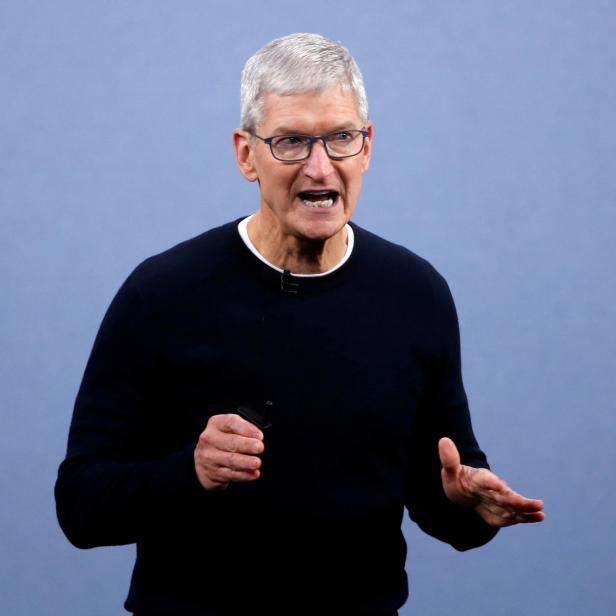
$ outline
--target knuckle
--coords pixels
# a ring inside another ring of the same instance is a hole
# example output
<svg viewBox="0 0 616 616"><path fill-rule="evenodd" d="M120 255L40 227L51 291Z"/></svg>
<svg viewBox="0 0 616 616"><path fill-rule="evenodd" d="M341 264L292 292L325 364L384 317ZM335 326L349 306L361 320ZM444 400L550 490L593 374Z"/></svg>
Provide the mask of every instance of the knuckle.
<svg viewBox="0 0 616 616"><path fill-rule="evenodd" d="M198 444L203 445L207 443L209 438L209 427L200 434L198 440Z"/></svg>
<svg viewBox="0 0 616 616"><path fill-rule="evenodd" d="M241 440L238 436L234 436L229 439L229 451L233 453L234 454L241 450Z"/></svg>
<svg viewBox="0 0 616 616"><path fill-rule="evenodd" d="M236 414L232 413L227 413L226 416L227 426L231 429L235 429L237 426L237 421L238 417Z"/></svg>
<svg viewBox="0 0 616 616"><path fill-rule="evenodd" d="M211 415L207 423L206 430L219 429L224 422L224 415L217 414L219 415Z"/></svg>
<svg viewBox="0 0 616 616"><path fill-rule="evenodd" d="M210 418L215 421L213 422L217 429L224 432L231 430L232 426L232 414L220 414Z"/></svg>
<svg viewBox="0 0 616 616"><path fill-rule="evenodd" d="M211 451L204 455L201 461L203 467L210 473L220 473L221 468L224 466L221 462L218 456L212 454L215 453Z"/></svg>
<svg viewBox="0 0 616 616"><path fill-rule="evenodd" d="M228 474L226 471L228 470L223 467L216 467L213 471L212 475L216 481L223 482L228 480Z"/></svg>

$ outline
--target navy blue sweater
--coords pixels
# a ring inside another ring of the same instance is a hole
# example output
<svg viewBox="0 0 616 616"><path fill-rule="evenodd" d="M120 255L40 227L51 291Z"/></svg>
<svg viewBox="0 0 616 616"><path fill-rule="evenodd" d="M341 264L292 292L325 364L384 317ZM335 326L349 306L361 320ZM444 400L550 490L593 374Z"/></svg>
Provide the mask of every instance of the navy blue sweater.
<svg viewBox="0 0 616 616"><path fill-rule="evenodd" d="M188 615L263 613L375 614L400 607L407 598L406 546L400 529L404 507L423 530L462 551L482 544L497 533L473 512L448 502L441 487L437 440L446 434L454 440L466 465L488 467L474 437L461 377L457 316L446 282L425 260L354 225L355 247L348 262L325 277L300 278L296 294L281 290L281 275L255 257L240 239L236 221L200 235L140 264L119 290L101 325L77 396L66 457L59 470L56 492L58 519L69 540L79 548L137 543L137 557L126 609L151 614ZM204 491L195 476L193 454L196 442L211 415L233 412L240 404L261 407L267 399L273 402L260 479L215 492Z"/></svg>

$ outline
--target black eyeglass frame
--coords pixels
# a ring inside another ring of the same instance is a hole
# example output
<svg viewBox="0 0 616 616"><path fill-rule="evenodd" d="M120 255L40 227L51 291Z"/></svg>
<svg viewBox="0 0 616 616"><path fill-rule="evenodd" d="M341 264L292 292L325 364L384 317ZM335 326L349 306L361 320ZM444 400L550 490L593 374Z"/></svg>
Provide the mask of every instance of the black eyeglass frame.
<svg viewBox="0 0 616 616"><path fill-rule="evenodd" d="M248 131L251 135L259 139L269 146L272 155L277 161L291 163L304 161L310 157L314 143L318 141L322 141L324 146L325 151L330 159L335 160L340 160L356 156L360 154L365 144L365 140L369 135L369 131L365 129L345 129L333 131L320 136L316 136L298 133L281 134L275 135L265 138L260 136L254 132ZM296 159L281 159L274 154L272 142L275 139L281 137L300 137L308 140L308 152L306 156ZM362 135L362 143L359 149L355 154L343 155L331 155L328 147L327 142L330 137L344 132L349 133L358 133Z"/></svg>

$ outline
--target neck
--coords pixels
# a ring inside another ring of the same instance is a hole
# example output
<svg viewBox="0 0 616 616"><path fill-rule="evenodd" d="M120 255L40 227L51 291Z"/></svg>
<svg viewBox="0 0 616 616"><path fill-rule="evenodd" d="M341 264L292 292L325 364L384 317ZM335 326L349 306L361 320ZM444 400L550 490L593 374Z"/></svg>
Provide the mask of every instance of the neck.
<svg viewBox="0 0 616 616"><path fill-rule="evenodd" d="M281 229L263 224L261 213L257 212L248 222L247 228L250 239L255 247L266 260L280 268L296 274L310 274L326 272L334 267L343 259L347 246L347 232L344 227L333 236L324 240L313 240L285 235Z"/></svg>

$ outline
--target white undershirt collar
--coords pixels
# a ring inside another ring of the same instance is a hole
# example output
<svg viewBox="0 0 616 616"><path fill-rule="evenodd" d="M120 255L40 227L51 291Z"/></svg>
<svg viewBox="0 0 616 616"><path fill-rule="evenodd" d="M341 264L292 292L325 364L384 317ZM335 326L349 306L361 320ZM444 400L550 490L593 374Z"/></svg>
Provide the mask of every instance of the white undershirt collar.
<svg viewBox="0 0 616 616"><path fill-rule="evenodd" d="M254 214L241 220L238 224L238 231L243 241L253 254L263 262L273 269L280 273L284 273L282 269L269 262L256 248L249 237L247 226L249 221L254 215ZM347 244L345 253L342 259L332 268L327 271L313 274L295 274L291 272L294 276L307 278L310 277L321 277L332 273L341 267L349 258L352 252L354 244L354 233L352 227L346 223L345 228L347 232Z"/></svg>

